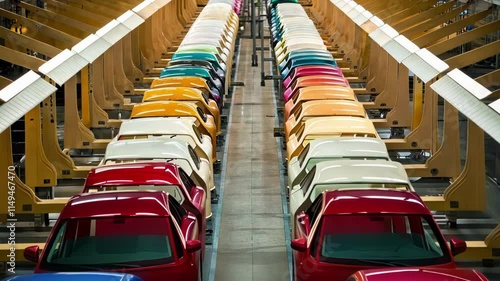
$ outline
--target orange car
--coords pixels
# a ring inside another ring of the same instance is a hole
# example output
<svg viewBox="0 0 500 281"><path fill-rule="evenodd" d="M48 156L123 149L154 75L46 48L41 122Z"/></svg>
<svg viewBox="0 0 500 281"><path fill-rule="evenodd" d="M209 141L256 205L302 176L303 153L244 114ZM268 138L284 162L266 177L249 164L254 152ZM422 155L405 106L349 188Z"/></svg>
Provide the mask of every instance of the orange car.
<svg viewBox="0 0 500 281"><path fill-rule="evenodd" d="M296 95L300 88L312 86L327 86L325 85L334 86L342 86L349 87L349 83L345 78L336 76L324 75L315 75L311 76L300 77L293 82L283 93L285 103L286 102L293 98L294 95Z"/></svg>
<svg viewBox="0 0 500 281"><path fill-rule="evenodd" d="M371 120L366 118L339 116L329 116L327 117L316 117L307 120L299 126L296 133L290 135L287 144L287 159L291 159L299 154L302 150L311 140L319 138L346 137L357 137L380 138Z"/></svg>
<svg viewBox="0 0 500 281"><path fill-rule="evenodd" d="M357 101L357 99L352 88L348 87L340 86L311 86L309 87L301 88L296 95L295 95L285 104L284 109L284 120L288 120L289 116L298 110L302 105L305 102L313 100L344 100Z"/></svg>
<svg viewBox="0 0 500 281"><path fill-rule="evenodd" d="M366 118L366 112L362 104L356 101L338 100L317 100L313 101L310 101L303 103L299 110L292 114L286 122L284 127L286 140L287 142L289 136L297 131L299 125L309 119L316 117L339 116L348 116L362 118Z"/></svg>
<svg viewBox="0 0 500 281"><path fill-rule="evenodd" d="M215 101L210 99L204 94L202 90L186 87L166 87L164 88L151 89L145 92L143 98L142 102L159 101L166 101L170 100L177 101L183 101L190 102L195 104L199 107L207 114L209 114L214 117L217 130L217 135L221 135L221 124L220 113L217 105Z"/></svg>
<svg viewBox="0 0 500 281"><path fill-rule="evenodd" d="M200 107L192 103L177 101L155 101L153 102L141 103L134 105L130 119L148 117L178 117L195 118L197 124L203 134L207 134L212 138L213 152L215 155L216 151L216 129L215 122L213 117L204 113Z"/></svg>

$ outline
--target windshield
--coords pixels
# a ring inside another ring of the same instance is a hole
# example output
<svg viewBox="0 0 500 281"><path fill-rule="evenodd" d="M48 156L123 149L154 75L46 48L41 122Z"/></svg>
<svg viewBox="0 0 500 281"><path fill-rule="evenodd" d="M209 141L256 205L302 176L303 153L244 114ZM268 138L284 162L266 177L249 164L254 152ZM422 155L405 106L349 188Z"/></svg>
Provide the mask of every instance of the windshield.
<svg viewBox="0 0 500 281"><path fill-rule="evenodd" d="M169 222L167 217L103 217L101 218L91 218L71 219L62 221L53 235L40 265L41 269L53 271L80 271L131 268L166 264L174 261L169 234Z"/></svg>
<svg viewBox="0 0 500 281"><path fill-rule="evenodd" d="M381 215L360 214L358 215L328 215L323 218L321 231L319 258L323 262L347 264L361 264L372 265L376 262L381 263L385 262L403 266L422 266L447 263L451 261L446 245L435 223L430 216L381 214Z"/></svg>
<svg viewBox="0 0 500 281"><path fill-rule="evenodd" d="M150 191L148 190L155 191L162 191L167 193L175 198L178 203L182 204L185 199L183 193L178 185L114 185L112 186L94 186L86 187L86 191L89 193L105 191L127 191L131 190Z"/></svg>

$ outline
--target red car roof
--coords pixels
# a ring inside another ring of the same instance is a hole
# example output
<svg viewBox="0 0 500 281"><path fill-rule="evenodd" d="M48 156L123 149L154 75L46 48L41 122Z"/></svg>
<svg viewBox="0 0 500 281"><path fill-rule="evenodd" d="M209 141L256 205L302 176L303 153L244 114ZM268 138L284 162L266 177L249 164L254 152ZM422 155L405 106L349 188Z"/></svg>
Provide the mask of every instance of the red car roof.
<svg viewBox="0 0 500 281"><path fill-rule="evenodd" d="M386 189L361 189L357 190L337 190L325 192L325 199L324 215L351 214L382 213L403 214L413 214L428 215L432 214L417 194L414 192Z"/></svg>
<svg viewBox="0 0 500 281"><path fill-rule="evenodd" d="M105 186L128 185L164 185L168 184L175 185L179 185L179 174L177 165L172 163L160 162L152 162L148 163L130 163L97 167L92 169L89 173L84 186Z"/></svg>
<svg viewBox="0 0 500 281"><path fill-rule="evenodd" d="M168 194L161 191L110 191L108 192L103 192L80 194L71 198L66 205L60 215L60 219L77 218L101 217L112 216L169 216Z"/></svg>
<svg viewBox="0 0 500 281"><path fill-rule="evenodd" d="M450 281L455 280L466 281L487 281L486 277L479 272L474 270L456 269L420 268L422 269L414 268L386 268L384 269L365 270L358 272L359 275L363 276L362 280L371 281L399 281L403 280L406 281Z"/></svg>

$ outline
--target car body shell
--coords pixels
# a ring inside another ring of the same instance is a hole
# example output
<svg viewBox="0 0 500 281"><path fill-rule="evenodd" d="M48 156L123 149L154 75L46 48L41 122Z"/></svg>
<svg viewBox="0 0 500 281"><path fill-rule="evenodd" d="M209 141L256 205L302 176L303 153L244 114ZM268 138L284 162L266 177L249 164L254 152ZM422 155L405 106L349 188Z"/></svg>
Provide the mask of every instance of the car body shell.
<svg viewBox="0 0 500 281"><path fill-rule="evenodd" d="M345 78L341 77L325 75L315 75L311 76L307 76L301 77L295 80L289 87L285 89L283 95L285 102L286 102L292 98L297 94L298 90L305 87L314 86L342 86L349 87L349 83Z"/></svg>
<svg viewBox="0 0 500 281"><path fill-rule="evenodd" d="M160 78L171 77L196 76L205 79L210 83L214 84L217 89L218 89L219 93L225 93L225 86L222 80L216 76L216 74L208 69L201 67L189 67L180 66L176 67L168 67L162 70L161 75L160 73ZM216 98L215 100L219 102Z"/></svg>
<svg viewBox="0 0 500 281"><path fill-rule="evenodd" d="M213 150L217 147L216 144L217 128L213 117L204 113L203 110L194 104L178 101L155 101L151 102L135 104L132 110L131 119L149 117L188 117L197 119L197 124L203 134L207 134L211 137Z"/></svg>
<svg viewBox="0 0 500 281"><path fill-rule="evenodd" d="M294 281L344 281L351 275L360 270L367 270L381 268L394 268L390 266L379 265L375 266L359 265L352 265L322 262L310 255L310 249L315 233L318 229L319 222L326 216L335 215L360 214L358 215L383 214L406 215L411 216L413 215L424 216L429 219L435 228L439 229L430 212L419 196L414 192L405 191L390 189L374 189L368 190L341 190L329 191L322 193L318 199L320 206L316 217L313 222L309 222L309 218L304 212L300 212L295 218L295 230L293 236L297 239L306 239L307 251L301 252L294 250L293 254L295 270L294 271ZM422 267L429 268L438 268L455 269L456 265L452 257L451 251L440 231L437 240L441 241L446 248L445 256L449 257L449 261L441 264L436 264ZM356 203L352 204L355 197ZM312 227L308 228L311 223Z"/></svg>
<svg viewBox="0 0 500 281"><path fill-rule="evenodd" d="M220 112L216 101L208 99L201 90L193 88L185 87L166 87L162 88L152 89L145 91L143 97L142 102L159 101L166 101L170 100L175 101L182 101L191 102L195 104L200 108L207 114L211 115L214 119L217 129L217 135L221 135L221 123Z"/></svg>
<svg viewBox="0 0 500 281"><path fill-rule="evenodd" d="M289 117L296 112L299 111L303 103L314 100L340 100L357 101L357 99L352 88L343 86L310 86L308 87L300 88L297 93L291 99L286 102L284 109L284 120L288 120Z"/></svg>
<svg viewBox="0 0 500 281"><path fill-rule="evenodd" d="M110 143L107 147L106 152L99 166L123 163L138 162L146 162L157 161L162 162L169 161L178 165L191 177L196 184L204 188L208 197L211 190L215 189L213 177L213 169L207 159L201 158L196 159L194 150L186 141L177 139L163 140L165 139L147 139L145 140L124 140ZM193 149L193 154L191 153L191 149Z"/></svg>
<svg viewBox="0 0 500 281"><path fill-rule="evenodd" d="M291 187L290 192L290 215L295 216L298 212L306 210L321 193L327 190L333 190L328 185L342 186L335 190L352 189L348 184L355 184L356 189L364 188L371 189L375 184L384 186L387 185L393 185L404 186L405 190L414 191L410 181L402 164L394 161L387 161L387 159L365 159L361 160L341 159L330 160L322 161L316 164L314 170L315 172L312 179L306 186L302 186L303 181Z"/></svg>
<svg viewBox="0 0 500 281"><path fill-rule="evenodd" d="M335 67L337 66L336 60L332 58L334 57L322 56L317 56L315 57L311 56L309 57L302 57L295 59L291 59L284 68L281 69L281 75L282 79L284 79L289 75L291 71L298 67L302 66L317 65L323 65Z"/></svg>
<svg viewBox="0 0 500 281"><path fill-rule="evenodd" d="M316 50L295 50L297 51L292 51L288 53L284 60L280 63L279 68L282 72L285 68L290 68L294 61L301 61L307 59L333 59L333 56L327 51L323 51L323 52Z"/></svg>
<svg viewBox="0 0 500 281"><path fill-rule="evenodd" d="M314 75L329 75L333 76L344 77L342 72L340 68L331 66L319 65L303 65L305 66L300 66L292 70L289 74L283 81L283 87L288 88L297 78L302 77Z"/></svg>
<svg viewBox="0 0 500 281"><path fill-rule="evenodd" d="M63 273L47 273L27 275L22 275L7 277L1 281L90 281L88 280L97 281L144 281L137 276L130 274L123 273L103 272L67 272Z"/></svg>
<svg viewBox="0 0 500 281"><path fill-rule="evenodd" d="M309 161L314 159L314 164L315 162L339 159L383 159L389 161L391 160L388 153L385 143L381 139L371 138L350 138L323 138L312 140L298 156L292 158L288 163L288 186L291 188L299 183L312 167Z"/></svg>
<svg viewBox="0 0 500 281"><path fill-rule="evenodd" d="M202 257L204 256L205 244L206 218L212 215L206 212L206 205L211 203L206 200L208 198L204 189L190 181L187 187L181 177L181 173L185 173L182 168L173 163L157 162L143 162L141 163L128 163L115 165L95 167L91 169L85 182L81 193L86 193L107 191L107 188L122 186L128 189L121 188L120 191L127 190L137 190L141 191L148 190L149 186L165 186L172 185L177 186L175 192L180 192L183 200L178 202L189 212L193 214L197 217L198 227L200 240L202 244ZM175 198L174 192L170 192L163 190Z"/></svg>
<svg viewBox="0 0 500 281"><path fill-rule="evenodd" d="M198 126L195 118L186 117L180 118L149 117L145 118L142 118L123 120L118 133L112 141L119 141L128 139L151 138L174 138L186 140L195 150L200 157L210 160L212 163L217 160L216 150L212 146L212 141L210 135L202 134Z"/></svg>
<svg viewBox="0 0 500 281"><path fill-rule="evenodd" d="M302 150L311 140L319 138L346 137L380 138L371 120L363 118L340 116L331 116L327 117L316 117L307 120L300 126L304 128L299 128L296 134L290 135L287 144L287 159L291 159L299 154Z"/></svg>
<svg viewBox="0 0 500 281"><path fill-rule="evenodd" d="M179 60L203 60L209 62L214 65L217 69L220 69L226 73L226 68L225 64L221 63L217 56L213 53L200 51L196 52L195 51L191 52L183 51L185 52L177 52L172 56L171 61L171 62Z"/></svg>
<svg viewBox="0 0 500 281"><path fill-rule="evenodd" d="M187 252L186 245L186 241L198 239L198 234L196 217L188 213L183 219L182 225L178 225L176 221L171 218L169 203L168 194L160 191L124 191L122 192L103 192L83 194L73 196L68 202L60 214L52 231L48 238L48 242L42 253L34 271L36 273L47 273L48 271L42 267L43 263L51 249L53 236L58 229L61 222L66 220L108 217L112 214L121 217L140 217L165 218L166 224L170 219L175 227L173 229L169 227L169 231L176 231L182 239L183 259L176 258L173 263L144 267L122 268L108 271L118 271L121 273L128 273L136 275L145 281L163 280L164 276L168 276L174 280L185 280L200 281L199 276L198 269L201 265L200 251L193 253ZM171 245L174 245L174 241L169 234Z"/></svg>
<svg viewBox="0 0 500 281"><path fill-rule="evenodd" d="M285 123L285 134L286 140L288 140L288 136L295 133L300 125L306 120L314 117L333 116L347 116L363 118L367 118L366 112L362 104L356 101L338 100L316 100L303 103L299 110L290 116Z"/></svg>
<svg viewBox="0 0 500 281"><path fill-rule="evenodd" d="M211 84L209 85L207 80L203 78L194 76L183 76L179 77L175 77L159 78L154 79L150 86L151 89L166 87L187 87L199 89L212 99L216 101L220 112L222 112L222 102L221 95L219 91L215 86Z"/></svg>
<svg viewBox="0 0 500 281"><path fill-rule="evenodd" d="M428 268L407 268L403 267L401 268L390 268L366 270L359 271L348 278L346 281L398 281L402 280L407 281L489 281L483 274L476 270L466 269L450 269Z"/></svg>

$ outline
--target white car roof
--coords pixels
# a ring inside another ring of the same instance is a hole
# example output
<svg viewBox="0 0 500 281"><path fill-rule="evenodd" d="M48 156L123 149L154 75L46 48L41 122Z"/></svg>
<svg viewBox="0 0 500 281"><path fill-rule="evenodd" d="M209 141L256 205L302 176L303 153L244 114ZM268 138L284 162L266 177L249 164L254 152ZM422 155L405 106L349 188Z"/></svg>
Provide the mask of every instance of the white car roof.
<svg viewBox="0 0 500 281"><path fill-rule="evenodd" d="M320 157L324 158L329 157L336 157L355 158L359 157L374 158L385 158L386 160L390 160L390 158L385 144L383 140L371 138L318 138L320 139L315 139L310 142L306 157L303 163L307 163L310 158L316 157Z"/></svg>
<svg viewBox="0 0 500 281"><path fill-rule="evenodd" d="M370 183L403 184L411 185L403 165L398 162L377 160L332 160L330 161L324 161L316 164L316 172L313 179L312 185L326 183L332 184L341 183Z"/></svg>
<svg viewBox="0 0 500 281"><path fill-rule="evenodd" d="M171 139L167 140L163 139L134 139L132 140L126 140L111 142L107 146L104 158L104 162L109 160L122 159L186 159L194 166L188 150L188 141L177 139Z"/></svg>
<svg viewBox="0 0 500 281"><path fill-rule="evenodd" d="M121 125L117 136L124 135L156 134L164 135L167 134L192 135L194 134L192 126L195 124L195 119L179 118L175 118L152 117L148 118L143 118L124 120Z"/></svg>

